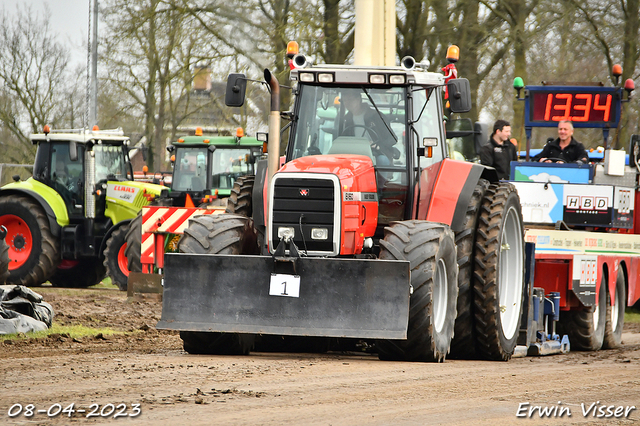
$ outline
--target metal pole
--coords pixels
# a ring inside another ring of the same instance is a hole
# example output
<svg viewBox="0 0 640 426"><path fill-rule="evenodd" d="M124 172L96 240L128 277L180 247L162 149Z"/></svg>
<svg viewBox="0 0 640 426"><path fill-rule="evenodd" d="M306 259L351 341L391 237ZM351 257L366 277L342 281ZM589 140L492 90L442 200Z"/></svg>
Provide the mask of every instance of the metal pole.
<svg viewBox="0 0 640 426"><path fill-rule="evenodd" d="M355 24L354 65L363 66L394 66L396 59L396 13L394 0L355 0L355 14L356 20Z"/></svg>
<svg viewBox="0 0 640 426"><path fill-rule="evenodd" d="M98 22L98 0L93 0L93 24L91 40L91 80L89 114L89 126L90 130L94 125L97 125L97 93L98 89L97 72L97 46L98 28L97 30Z"/></svg>
<svg viewBox="0 0 640 426"><path fill-rule="evenodd" d="M279 166L280 150L280 88L278 80L275 77L268 69L264 69L264 75L265 81L269 84L271 91L271 105L269 117L268 164L268 188L270 188L272 178Z"/></svg>

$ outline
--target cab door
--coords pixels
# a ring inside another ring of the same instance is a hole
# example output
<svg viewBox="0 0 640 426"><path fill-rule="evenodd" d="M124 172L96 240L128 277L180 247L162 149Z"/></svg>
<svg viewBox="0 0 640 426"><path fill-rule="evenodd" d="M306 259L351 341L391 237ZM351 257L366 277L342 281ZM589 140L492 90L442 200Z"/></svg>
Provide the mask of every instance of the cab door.
<svg viewBox="0 0 640 426"><path fill-rule="evenodd" d="M84 165L83 161L84 157L84 146L80 144L77 145L78 154L76 160L72 161L69 154L69 142L51 142L50 152L51 156L50 161L51 166L48 178L48 184L60 194L64 201L70 218L84 216Z"/></svg>

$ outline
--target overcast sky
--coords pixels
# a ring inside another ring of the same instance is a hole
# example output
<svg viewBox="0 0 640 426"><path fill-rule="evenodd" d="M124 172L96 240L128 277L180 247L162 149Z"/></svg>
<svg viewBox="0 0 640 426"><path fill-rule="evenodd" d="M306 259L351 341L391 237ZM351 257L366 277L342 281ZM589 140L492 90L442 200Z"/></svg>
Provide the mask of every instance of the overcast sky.
<svg viewBox="0 0 640 426"><path fill-rule="evenodd" d="M86 63L86 46L88 23L89 4L94 0L0 0L0 8L2 8L9 14L15 13L18 3L21 8L27 5L31 5L33 12L42 17L45 11L45 4L49 9L51 30L59 36L59 41L67 45L72 55L72 61L77 62Z"/></svg>

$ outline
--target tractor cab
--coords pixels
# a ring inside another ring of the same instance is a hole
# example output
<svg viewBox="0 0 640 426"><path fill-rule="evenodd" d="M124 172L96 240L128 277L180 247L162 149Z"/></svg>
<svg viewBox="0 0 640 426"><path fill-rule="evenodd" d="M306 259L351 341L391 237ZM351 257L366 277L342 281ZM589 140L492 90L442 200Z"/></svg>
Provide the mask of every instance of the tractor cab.
<svg viewBox="0 0 640 426"><path fill-rule="evenodd" d="M202 128L197 128L195 134L181 137L167 148L171 155L173 170L171 189L169 196L172 206L184 206L188 205L187 196L195 203L212 198L218 199L229 196L235 180L244 175L251 175L255 173L254 167L256 160L262 153L262 143L255 138L244 137L242 129L238 129L236 136L211 136L203 135Z"/></svg>
<svg viewBox="0 0 640 426"><path fill-rule="evenodd" d="M35 134L31 136L32 142L38 145L34 167L34 179L54 189L63 199L70 218L81 218L85 216L85 203L87 199L87 189L92 199L93 185L106 186L108 181L114 183L133 180L133 175L127 147L130 139L124 136L121 130L100 131L66 130L52 131L46 126L43 134ZM105 191L96 191L98 208L104 214L105 204Z"/></svg>
<svg viewBox="0 0 640 426"><path fill-rule="evenodd" d="M354 249L363 243L360 234L381 237L385 226L394 221L416 218L415 198L426 198L435 180L431 179L423 185L416 185L416 180L427 179L424 170L437 171L448 154L443 121L445 79L443 74L427 72L411 61L400 67L379 68L332 65L307 66L299 55L300 67L291 71L291 80L297 83L294 89L295 101L285 164L274 176L272 196L276 198L270 205L283 205L267 215L273 222L270 226L270 246L275 247L280 238L278 229L301 229L293 238L295 243L317 253L340 253L334 242L341 240L340 231L350 235L345 226L364 229L355 236ZM468 102L469 92L458 86L467 80L453 80L459 103ZM354 202L363 206L342 206L345 215L354 216L353 224L345 216L341 231L339 227L340 202ZM305 215L302 223L292 223L289 213L292 209ZM289 187L299 187L307 201L286 199L301 197L288 191ZM317 174L313 181L299 180L311 169ZM331 194L345 193L342 201ZM331 176L337 176L339 181L331 182ZM321 237L314 237L315 228Z"/></svg>

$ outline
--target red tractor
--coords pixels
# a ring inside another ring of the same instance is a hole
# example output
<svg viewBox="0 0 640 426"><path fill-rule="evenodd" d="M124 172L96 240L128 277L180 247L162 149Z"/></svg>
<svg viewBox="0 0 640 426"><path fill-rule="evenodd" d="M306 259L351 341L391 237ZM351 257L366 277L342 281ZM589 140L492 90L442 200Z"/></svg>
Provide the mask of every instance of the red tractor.
<svg viewBox="0 0 640 426"><path fill-rule="evenodd" d="M375 348L381 360L442 361L452 351L456 356L509 360L517 343L523 302L525 254L520 200L513 184L497 181L495 169L450 159L445 135L443 90L447 87L451 112L466 112L472 107L467 79L445 79L444 75L423 70L412 58L404 58L400 67L367 67L332 65L310 66L304 56L297 55L291 73L295 101L291 112L280 113L278 81L265 69L265 79L272 89L268 160L258 162L250 217L232 213L192 218L179 244L179 253L166 254L162 319L157 328L180 330L186 352L193 353L247 353L251 350L282 350L323 346L327 341L364 342ZM241 74L229 75L226 103L234 108L243 105L247 79ZM290 120L284 166L278 163L281 116Z"/></svg>

